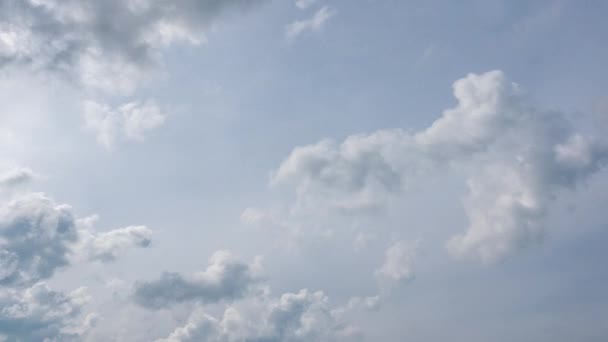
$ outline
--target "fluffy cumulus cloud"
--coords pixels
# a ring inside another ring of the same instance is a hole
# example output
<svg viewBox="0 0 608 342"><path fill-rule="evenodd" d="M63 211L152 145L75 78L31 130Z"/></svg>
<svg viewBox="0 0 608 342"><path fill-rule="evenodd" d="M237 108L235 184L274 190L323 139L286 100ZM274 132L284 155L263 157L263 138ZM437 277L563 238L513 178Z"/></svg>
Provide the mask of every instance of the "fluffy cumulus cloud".
<svg viewBox="0 0 608 342"><path fill-rule="evenodd" d="M94 314L84 315L83 307L89 301L84 287L69 293L53 291L43 282L54 277L58 270L69 266L78 259L113 260L120 251L130 246L146 247L149 243L149 230L139 225L102 233L98 233L92 230L91 220L77 219L70 206L56 203L48 197L40 193L20 194L0 208L0 337L13 341L51 341L80 340L94 324Z"/></svg>
<svg viewBox="0 0 608 342"><path fill-rule="evenodd" d="M256 0L229 0L223 1L205 0L155 1L137 0L85 1L69 0L65 1L49 0L9 0L0 2L0 66L17 66L30 68L36 71L50 71L87 86L111 92L129 93L145 78L150 66L158 65L162 48L176 42L199 44L205 41L205 32L220 15L230 11L246 9L260 2Z"/></svg>
<svg viewBox="0 0 608 342"><path fill-rule="evenodd" d="M11 341L75 341L80 340L94 323L94 315L81 316L83 307L89 300L89 296L84 288L77 289L67 294L51 290L45 283L38 283L23 290L7 289L0 290L0 332L5 339Z"/></svg>
<svg viewBox="0 0 608 342"><path fill-rule="evenodd" d="M86 128L96 133L98 143L108 149L111 149L119 140L143 141L146 134L164 124L166 116L157 105L150 101L141 104L136 102L130 102L122 105L117 108L111 108L110 106L92 101L86 101L83 106L84 110L84 115Z"/></svg>
<svg viewBox="0 0 608 342"><path fill-rule="evenodd" d="M146 248L151 244L152 231L145 226L129 226L105 232L93 233L85 230L81 231L81 239L83 242L84 250L89 260L95 260L103 262L108 262L115 261L119 255L129 248Z"/></svg>
<svg viewBox="0 0 608 342"><path fill-rule="evenodd" d="M482 74L470 74L454 83L454 96L458 102L455 107L444 111L441 117L424 130L412 133L398 129L378 131L374 133L350 136L341 143L325 140L313 145L297 147L274 173L271 182L273 186L288 185L294 187L297 199L292 210L308 212L329 208L356 213L384 207L396 195L402 193L423 178L444 167L461 167L470 171L467 181L469 192L465 199L465 205L470 224L465 232L450 239L448 243L449 250L458 256L472 254L486 261L492 261L540 241L545 233L544 219L554 198L564 189L571 189L587 179L608 161L608 143L590 132L577 130L577 126L562 113L535 108L528 101L517 84L508 81L501 71L493 71Z"/></svg>
<svg viewBox="0 0 608 342"><path fill-rule="evenodd" d="M68 206L55 204L52 200L38 193L23 196L7 204L0 209L0 263L2 267L0 278L0 284L31 284L51 277L58 268L65 266L69 263L70 246L77 241L78 235L74 216Z"/></svg>
<svg viewBox="0 0 608 342"><path fill-rule="evenodd" d="M257 258L252 264L241 261L228 251L218 251L211 256L208 266L205 271L186 277L177 273L167 272L163 273L159 279L151 281L141 281L136 284L133 296L135 303L143 307L153 309L166 308L179 303L189 302L212 303L239 298L245 295L250 288L257 280L260 265Z"/></svg>
<svg viewBox="0 0 608 342"><path fill-rule="evenodd" d="M72 258L78 257L77 253L86 253L90 259L106 261L113 260L120 251L130 246L147 247L150 242L150 230L142 226L133 226L101 233L92 231L90 225L84 225L74 215L70 206L56 203L40 192L22 195L0 208L0 263L2 267L0 274L0 284L8 285L31 284L51 277L57 269L69 265Z"/></svg>
<svg viewBox="0 0 608 342"><path fill-rule="evenodd" d="M313 145L296 147L290 155L274 173L271 182L273 186L291 184L295 186L298 200L296 209L305 211L322 207L349 212L375 209L383 205L387 196L402 189L402 182L407 181L396 164L401 161L401 153L409 147L409 137L402 131L381 131L368 136L358 135L347 138L343 143L338 145L330 140L325 140ZM413 164L414 168L422 166ZM407 171L418 172L412 169Z"/></svg>
<svg viewBox="0 0 608 342"><path fill-rule="evenodd" d="M205 341L215 342L232 341L236 342L255 341L289 341L293 342L302 341L354 341L359 335L357 329L343 322L339 315L330 305L327 297L322 291L312 292L304 288L296 293L286 293L277 298L271 297L267 292L228 307L223 312L218 318L206 313L202 308L195 310L184 325L175 329L169 336L157 341L172 342Z"/></svg>
<svg viewBox="0 0 608 342"><path fill-rule="evenodd" d="M338 13L332 9L327 6L324 6L316 12L311 18L302 20L298 20L288 25L285 30L285 34L286 38L292 40L304 33L309 32L317 32L322 31L328 21Z"/></svg>
<svg viewBox="0 0 608 342"><path fill-rule="evenodd" d="M158 280L147 282L137 282L134 287L133 299L136 304L150 310L156 310L162 308L171 309L177 303L190 303L194 309L186 320L165 337L158 340L167 342L206 341L295 341L351 341L360 336L360 331L346 320L345 315L355 307L349 303L344 307L333 307L323 292L304 289L294 293L286 293L276 297L272 295L269 288L262 282L260 261L257 259L248 264L237 259L229 251L218 251L211 256L207 270L187 278L176 273L164 273Z"/></svg>

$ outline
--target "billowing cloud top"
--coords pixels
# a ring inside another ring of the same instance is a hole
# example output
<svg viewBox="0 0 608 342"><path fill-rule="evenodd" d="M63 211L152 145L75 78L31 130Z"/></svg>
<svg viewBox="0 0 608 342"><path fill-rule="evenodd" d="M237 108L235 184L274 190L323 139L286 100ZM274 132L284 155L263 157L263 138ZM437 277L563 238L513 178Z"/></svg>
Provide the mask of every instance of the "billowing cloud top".
<svg viewBox="0 0 608 342"><path fill-rule="evenodd" d="M469 165L473 171L467 182L470 192L465 202L470 225L466 232L451 239L448 244L449 249L457 255L474 252L486 261L496 260L517 249L525 247L539 240L544 234L543 216L559 189L570 189L586 179L608 161L608 144L600 138L582 135L562 113L537 109L529 104L516 84L509 82L501 71L492 71L482 74L470 74L454 83L454 95L458 102L457 106L448 110L427 129L412 134L399 129L379 131L371 134L349 136L340 145L328 140L311 145L296 148L275 172L271 181L271 185L294 184L296 191L295 210L308 212L331 208L352 213L381 208L395 195L401 193L425 176L443 168L458 165Z"/></svg>

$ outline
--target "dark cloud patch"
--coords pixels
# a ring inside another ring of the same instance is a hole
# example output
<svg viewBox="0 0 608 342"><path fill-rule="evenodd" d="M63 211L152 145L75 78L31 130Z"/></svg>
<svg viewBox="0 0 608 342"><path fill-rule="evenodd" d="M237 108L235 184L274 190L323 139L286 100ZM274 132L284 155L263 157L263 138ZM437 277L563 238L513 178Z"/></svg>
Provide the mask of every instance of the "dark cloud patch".
<svg viewBox="0 0 608 342"><path fill-rule="evenodd" d="M188 277L183 276L177 273L165 272L156 280L147 282L143 281L136 283L133 298L136 304L149 309L159 309L169 307L175 304L186 302L192 302L211 303L239 298L243 296L256 281L254 266L238 260L228 251L218 251L209 259L209 265L205 271Z"/></svg>
<svg viewBox="0 0 608 342"><path fill-rule="evenodd" d="M164 0L158 1L136 0L84 1L68 0L7 0L0 3L0 66L26 66L38 71L50 71L86 85L111 91L131 91L138 81L145 77L144 73L152 66L157 65L162 47L179 41L197 44L205 41L205 32L213 22L221 16L236 11L247 10L263 0L182 0L176 1Z"/></svg>

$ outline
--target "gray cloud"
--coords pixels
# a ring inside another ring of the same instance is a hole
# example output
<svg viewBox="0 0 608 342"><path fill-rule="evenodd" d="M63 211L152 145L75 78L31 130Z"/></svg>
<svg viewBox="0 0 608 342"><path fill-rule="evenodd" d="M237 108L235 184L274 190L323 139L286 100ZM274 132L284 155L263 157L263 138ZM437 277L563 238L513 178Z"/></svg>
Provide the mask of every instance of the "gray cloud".
<svg viewBox="0 0 608 342"><path fill-rule="evenodd" d="M5 188L9 188L28 183L32 181L36 176L34 172L30 169L26 167L14 167L14 168L1 172L0 173L0 189Z"/></svg>
<svg viewBox="0 0 608 342"><path fill-rule="evenodd" d="M175 42L199 44L205 41L204 33L219 16L230 12L248 9L262 0L203 0L156 1L136 0L85 1L69 0L8 0L0 2L0 66L23 66L37 70L51 71L85 85L113 92L130 92L145 77L145 73L150 67L158 64L160 57L160 49Z"/></svg>
<svg viewBox="0 0 608 342"><path fill-rule="evenodd" d="M297 199L291 211L310 213L328 208L357 213L383 207L394 197L440 168L459 166L471 171L468 181L469 193L465 199L465 205L470 224L466 232L451 239L448 244L449 250L459 256L473 253L488 262L540 241L545 232L543 220L550 205L560 190L573 188L601 168L608 160L608 144L589 132L578 132L574 123L561 113L537 109L529 104L518 85L507 81L502 72L493 71L483 74L470 74L454 83L454 95L458 102L457 106L448 110L428 128L414 134L399 129L349 136L340 145L326 139L314 145L297 147L274 173L271 182L272 186L289 185L294 187Z"/></svg>
<svg viewBox="0 0 608 342"><path fill-rule="evenodd" d="M136 283L133 295L134 302L143 307L151 309L159 309L169 307L175 304L186 302L197 302L210 303L238 298L244 296L257 279L256 273L257 263L248 264L239 260L228 251L217 251L209 260L209 265L205 271L186 277L176 273L164 272L158 280Z"/></svg>
<svg viewBox="0 0 608 342"><path fill-rule="evenodd" d="M9 286L30 285L39 281L52 277L55 271L70 264L71 260L82 255L91 260L110 261L114 260L120 252L130 247L147 247L150 243L151 231L144 226L132 226L101 233L94 232L92 224L95 220L87 219L77 220L70 206L63 204L57 204L51 199L40 193L30 193L18 197L0 208L0 279L0 285Z"/></svg>
<svg viewBox="0 0 608 342"><path fill-rule="evenodd" d="M0 284L31 284L52 276L56 269L65 266L69 263L70 245L78 240L78 236L74 217L69 206L56 204L50 199L41 194L33 193L19 198L0 208L0 262L2 269L0 276Z"/></svg>
<svg viewBox="0 0 608 342"><path fill-rule="evenodd" d="M0 339L11 341L81 341L95 322L95 314L83 315L83 306L88 302L88 295L83 287L70 293L65 293L51 290L42 280L51 279L59 269L69 266L78 256L90 260L113 261L122 250L131 247L146 247L150 242L151 231L143 226L132 226L101 233L92 231L96 216L77 220L70 206L63 204L57 204L51 199L40 193L21 194L0 208Z"/></svg>
<svg viewBox="0 0 608 342"><path fill-rule="evenodd" d="M346 321L344 315L352 310L352 306L335 308L330 305L328 297L321 291L314 292L304 288L296 293L286 293L278 297L273 297L268 287L260 283L258 259L249 265L239 261L228 251L217 251L210 259L208 268L204 272L188 277L175 273L164 273L159 280L136 283L133 298L136 304L149 309L169 308L174 304L187 302L194 303L195 309L183 325L174 329L168 337L157 340L166 342L207 341L277 342L284 341L352 341L360 337L360 331ZM207 313L206 304L217 303L224 300L222 310L219 316Z"/></svg>

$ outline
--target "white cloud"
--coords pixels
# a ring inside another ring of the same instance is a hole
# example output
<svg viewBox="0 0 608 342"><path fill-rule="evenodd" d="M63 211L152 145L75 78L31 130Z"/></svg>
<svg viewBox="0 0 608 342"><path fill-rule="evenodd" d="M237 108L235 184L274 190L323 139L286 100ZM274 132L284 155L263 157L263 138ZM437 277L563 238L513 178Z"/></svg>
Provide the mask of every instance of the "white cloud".
<svg viewBox="0 0 608 342"><path fill-rule="evenodd" d="M577 132L575 125L562 113L534 108L528 102L517 84L508 82L501 71L493 71L482 74L470 74L454 83L454 94L459 104L448 110L427 129L413 133L397 129L349 136L340 145L326 139L314 145L296 147L273 174L271 186L294 186L296 200L289 213L318 213L324 210L335 210L358 214L385 207L392 199L415 184L419 184L439 169L458 165L472 171L468 178L469 194L465 197L466 210L471 222L466 232L451 239L447 248L456 255L476 254L486 261L491 261L540 241L545 231L543 219L553 200L561 189L572 189L602 167L608 160L608 143L587 133Z"/></svg>
<svg viewBox="0 0 608 342"><path fill-rule="evenodd" d="M84 104L84 115L86 128L95 132L98 143L110 150L119 140L144 141L146 134L164 124L166 116L152 101L148 101L142 104L135 102L130 102L122 105L115 109L112 108L107 105L87 100Z"/></svg>
<svg viewBox="0 0 608 342"><path fill-rule="evenodd" d="M388 248L385 254L385 259L383 264L375 273L379 280L382 282L401 283L410 281L414 279L413 263L418 251L417 243L408 243L404 241L396 241Z"/></svg>
<svg viewBox="0 0 608 342"><path fill-rule="evenodd" d="M93 232L94 218L77 219L68 205L58 204L40 192L20 195L0 208L0 279L0 285L8 286L29 285L52 277L57 270L67 266L76 258L83 258L92 260L113 261L120 252L130 247L147 247L150 242L151 231L143 226L132 226L101 233Z"/></svg>
<svg viewBox="0 0 608 342"><path fill-rule="evenodd" d="M151 242L152 231L145 226L129 226L105 232L94 234L90 232L82 232L81 235L87 234L86 238L83 237L84 253L88 254L89 260L98 260L104 262L108 262L116 260L119 254L130 248L136 247L143 248L147 248Z"/></svg>
<svg viewBox="0 0 608 342"><path fill-rule="evenodd" d="M299 20L292 23L287 26L285 31L285 35L289 40L294 39L298 36L306 32L317 32L321 31L324 27L327 21L336 15L338 13L336 11L326 6L324 6L315 13L312 18L304 20Z"/></svg>

